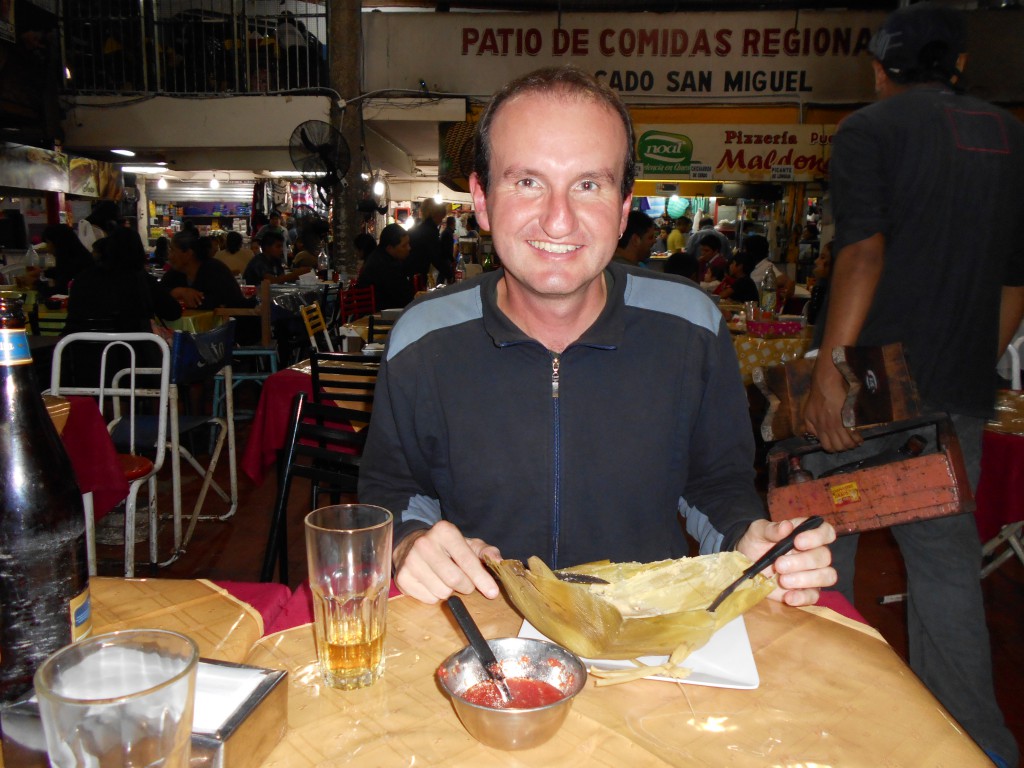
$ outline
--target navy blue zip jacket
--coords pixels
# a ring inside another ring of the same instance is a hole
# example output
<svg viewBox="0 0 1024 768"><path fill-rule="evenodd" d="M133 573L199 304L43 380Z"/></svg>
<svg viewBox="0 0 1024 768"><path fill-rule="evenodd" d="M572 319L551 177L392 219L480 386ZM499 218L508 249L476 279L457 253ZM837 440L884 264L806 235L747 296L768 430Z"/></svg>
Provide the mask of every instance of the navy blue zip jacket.
<svg viewBox="0 0 1024 768"><path fill-rule="evenodd" d="M504 557L523 560L535 554L555 568L603 559L644 562L687 555L684 525L706 553L732 548L752 520L766 516L754 486L752 427L732 341L718 309L692 282L612 263L604 273L609 287L606 308L584 335L558 356L522 332L496 306L496 289L501 270L433 293L410 305L392 331L378 380L370 432L360 472L359 501L382 505L396 514L395 542L444 518L463 532L498 547Z"/></svg>

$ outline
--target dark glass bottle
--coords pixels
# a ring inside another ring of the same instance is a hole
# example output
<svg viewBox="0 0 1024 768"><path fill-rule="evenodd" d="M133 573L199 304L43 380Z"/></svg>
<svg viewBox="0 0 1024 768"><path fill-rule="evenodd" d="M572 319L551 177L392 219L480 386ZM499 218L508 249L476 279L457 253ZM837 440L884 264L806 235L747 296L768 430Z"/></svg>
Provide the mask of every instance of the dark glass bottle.
<svg viewBox="0 0 1024 768"><path fill-rule="evenodd" d="M84 514L81 496L69 459L39 392L25 331L25 320L19 294L0 294L0 496L0 703L11 701L30 688L35 670L48 655L91 631Z"/></svg>
<svg viewBox="0 0 1024 768"><path fill-rule="evenodd" d="M804 468L801 463L799 456L789 456L789 483L796 484L812 481L814 478L813 474Z"/></svg>

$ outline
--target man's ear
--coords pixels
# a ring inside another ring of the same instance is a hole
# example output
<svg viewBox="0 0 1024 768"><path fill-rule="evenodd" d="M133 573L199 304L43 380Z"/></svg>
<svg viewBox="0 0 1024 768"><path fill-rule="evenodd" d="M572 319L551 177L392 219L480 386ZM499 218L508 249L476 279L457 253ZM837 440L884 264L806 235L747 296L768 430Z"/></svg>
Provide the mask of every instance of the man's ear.
<svg viewBox="0 0 1024 768"><path fill-rule="evenodd" d="M479 225L485 230L490 230L489 218L487 213L486 198L486 193L479 179L478 175L475 172L470 175L469 181L470 191L473 199L474 211Z"/></svg>
<svg viewBox="0 0 1024 768"><path fill-rule="evenodd" d="M874 89L876 94L882 94L884 90L891 82L881 62L876 59L872 61L872 65L874 76Z"/></svg>

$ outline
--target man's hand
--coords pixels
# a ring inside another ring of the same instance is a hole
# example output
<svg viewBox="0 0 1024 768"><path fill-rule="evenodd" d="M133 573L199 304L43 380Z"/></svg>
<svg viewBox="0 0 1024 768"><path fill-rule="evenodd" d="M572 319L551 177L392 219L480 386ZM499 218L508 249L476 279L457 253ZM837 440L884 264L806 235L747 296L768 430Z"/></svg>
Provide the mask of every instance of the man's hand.
<svg viewBox="0 0 1024 768"><path fill-rule="evenodd" d="M827 546L836 539L835 529L827 522L816 528L802 533L796 538L793 550L775 561L774 565L765 570L765 575L778 574L779 588L768 597L792 606L812 605L817 602L820 588L835 585L837 578L836 572L831 566L831 553ZM787 535L806 518L797 518L778 522L759 520L752 522L747 531L738 543L736 549L754 561Z"/></svg>
<svg viewBox="0 0 1024 768"><path fill-rule="evenodd" d="M811 379L811 387L803 409L804 431L815 436L825 451L835 452L853 449L863 442L863 438L855 431L849 429L843 424L842 411L847 395L845 380L829 358L823 358L819 354Z"/></svg>
<svg viewBox="0 0 1024 768"><path fill-rule="evenodd" d="M481 561L484 556L501 559L498 549L479 539L466 539L457 527L446 521L440 521L427 531L417 531L407 536L396 546L393 554L397 585L402 592L422 602L432 604L449 597L455 592L467 594L477 590L490 599L496 598L499 593L498 585Z"/></svg>

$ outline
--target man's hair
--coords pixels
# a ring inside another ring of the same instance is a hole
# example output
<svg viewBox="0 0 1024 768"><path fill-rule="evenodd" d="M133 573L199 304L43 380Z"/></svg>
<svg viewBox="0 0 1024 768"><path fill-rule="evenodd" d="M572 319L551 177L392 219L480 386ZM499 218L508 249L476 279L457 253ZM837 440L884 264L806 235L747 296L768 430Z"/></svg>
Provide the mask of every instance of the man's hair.
<svg viewBox="0 0 1024 768"><path fill-rule="evenodd" d="M477 127L474 138L474 170L484 191L488 191L490 181L491 131L495 117L503 104L525 94L548 94L606 105L619 117L626 135L626 144L623 160L621 191L623 199L631 192L635 176L634 135L632 122L627 108L614 92L580 69L570 66L539 69L509 82L493 96ZM568 113L566 119L574 119Z"/></svg>
<svg viewBox="0 0 1024 768"><path fill-rule="evenodd" d="M716 235L710 234L706 234L701 237L698 242L698 246L711 248L713 251L721 253L721 241Z"/></svg>
<svg viewBox="0 0 1024 768"><path fill-rule="evenodd" d="M707 227L714 227L714 220L709 217L705 217L700 219L698 227L699 229L703 229Z"/></svg>
<svg viewBox="0 0 1024 768"><path fill-rule="evenodd" d="M898 84L910 84L935 82L951 84L962 74L956 66L958 58L966 49L966 22L962 14L950 8L937 7L927 2L899 9L890 14L870 41L869 50L881 64L889 78Z"/></svg>
<svg viewBox="0 0 1024 768"><path fill-rule="evenodd" d="M682 216L674 221L674 226L679 229L683 231L689 231L692 227L692 219L686 216Z"/></svg>
<svg viewBox="0 0 1024 768"><path fill-rule="evenodd" d="M379 247L384 248L398 246L406 236L408 238L408 233L400 224L395 223L386 225L381 232L379 243Z"/></svg>
<svg viewBox="0 0 1024 768"><path fill-rule="evenodd" d="M757 259L752 263L755 265L769 256L770 247L767 238L762 235L752 234L744 238L743 242L742 251L752 258Z"/></svg>
<svg viewBox="0 0 1024 768"><path fill-rule="evenodd" d="M665 263L664 270L667 273L681 276L696 281L699 269L699 263L697 257L684 251L680 251L670 255Z"/></svg>
<svg viewBox="0 0 1024 768"><path fill-rule="evenodd" d="M241 248L243 241L241 234L236 231L232 230L227 233L225 242L226 246L226 250L230 253L237 253Z"/></svg>
<svg viewBox="0 0 1024 768"><path fill-rule="evenodd" d="M265 248L269 245L277 242L284 243L284 235L279 231L265 231L260 238L261 247Z"/></svg>
<svg viewBox="0 0 1024 768"><path fill-rule="evenodd" d="M641 211L635 210L631 210L628 215L625 229L617 244L621 248L627 247L633 235L641 237L655 226L653 220Z"/></svg>

